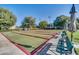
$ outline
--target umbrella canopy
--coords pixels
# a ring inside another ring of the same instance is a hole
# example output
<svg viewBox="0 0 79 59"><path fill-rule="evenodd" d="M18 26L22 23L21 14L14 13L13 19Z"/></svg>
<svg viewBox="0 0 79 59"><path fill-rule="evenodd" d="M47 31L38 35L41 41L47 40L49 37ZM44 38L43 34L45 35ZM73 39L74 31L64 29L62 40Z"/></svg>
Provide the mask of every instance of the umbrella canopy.
<svg viewBox="0 0 79 59"><path fill-rule="evenodd" d="M70 12L71 15L68 26L68 30L71 32L75 32L76 30L76 15L75 17L76 12L75 5L73 4L71 9Z"/></svg>

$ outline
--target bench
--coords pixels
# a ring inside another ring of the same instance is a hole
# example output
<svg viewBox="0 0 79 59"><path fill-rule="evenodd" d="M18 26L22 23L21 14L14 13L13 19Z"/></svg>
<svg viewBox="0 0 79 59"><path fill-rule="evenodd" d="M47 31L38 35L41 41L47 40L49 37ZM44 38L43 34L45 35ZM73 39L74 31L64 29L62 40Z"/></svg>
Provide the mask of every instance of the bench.
<svg viewBox="0 0 79 59"><path fill-rule="evenodd" d="M68 54L72 53L72 50L73 46L68 37L66 33L67 32L64 32L60 35L65 38L65 40L62 38L60 38L58 43L56 51L60 53L61 54ZM64 46L64 44L65 44L65 45Z"/></svg>
<svg viewBox="0 0 79 59"><path fill-rule="evenodd" d="M64 53L64 44L63 40L59 39L58 45L57 46L56 51L62 54Z"/></svg>

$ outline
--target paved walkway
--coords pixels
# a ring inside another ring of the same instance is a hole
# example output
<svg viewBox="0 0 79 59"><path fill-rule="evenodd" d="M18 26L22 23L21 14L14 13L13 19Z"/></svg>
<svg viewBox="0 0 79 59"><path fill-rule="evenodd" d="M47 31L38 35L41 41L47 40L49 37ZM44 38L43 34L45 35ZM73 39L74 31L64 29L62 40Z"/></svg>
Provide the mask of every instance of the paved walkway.
<svg viewBox="0 0 79 59"><path fill-rule="evenodd" d="M38 52L36 53L39 55L59 55L61 54L57 52L56 49L59 41L61 37L61 32L60 35L56 35L58 36L58 38L54 38L50 39L42 49ZM72 54L70 55L75 55L74 49L72 49Z"/></svg>
<svg viewBox="0 0 79 59"><path fill-rule="evenodd" d="M57 34L58 38L53 38L49 40L46 44L41 50L36 53L39 55L55 55L60 54L56 52L56 48L60 37L62 36L58 35ZM47 46L49 47L46 47Z"/></svg>
<svg viewBox="0 0 79 59"><path fill-rule="evenodd" d="M6 38L0 33L0 55L25 55L25 53L18 48L13 44Z"/></svg>
<svg viewBox="0 0 79 59"><path fill-rule="evenodd" d="M79 48L79 44L74 44L75 49L76 48Z"/></svg>
<svg viewBox="0 0 79 59"><path fill-rule="evenodd" d="M52 43L52 44L47 52L47 54L54 55L58 55L60 54L56 52L57 45L59 40L59 38L61 38L60 34L59 36L58 34L58 38L54 39L56 38L52 38L48 43Z"/></svg>

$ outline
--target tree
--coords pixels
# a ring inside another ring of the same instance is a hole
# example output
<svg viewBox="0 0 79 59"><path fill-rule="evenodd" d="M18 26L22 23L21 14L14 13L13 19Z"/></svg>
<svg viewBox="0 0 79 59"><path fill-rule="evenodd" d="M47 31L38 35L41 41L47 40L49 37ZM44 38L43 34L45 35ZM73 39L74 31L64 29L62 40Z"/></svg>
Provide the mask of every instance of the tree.
<svg viewBox="0 0 79 59"><path fill-rule="evenodd" d="M48 24L47 21L42 21L39 23L39 27L42 29L46 28Z"/></svg>
<svg viewBox="0 0 79 59"><path fill-rule="evenodd" d="M76 21L77 29L79 29L79 18L77 18L77 23Z"/></svg>
<svg viewBox="0 0 79 59"><path fill-rule="evenodd" d="M30 16L29 17L25 17L23 22L22 23L21 27L22 27L24 31L26 29L24 28L32 29L30 28L35 28L35 18L34 18Z"/></svg>
<svg viewBox="0 0 79 59"><path fill-rule="evenodd" d="M68 16L60 15L62 16L58 16L54 22L54 26L58 28L64 28L64 27L66 23L70 18Z"/></svg>
<svg viewBox="0 0 79 59"><path fill-rule="evenodd" d="M7 9L1 8L0 9L0 30L8 30L8 28L9 28L15 24L16 22L16 16L11 12Z"/></svg>

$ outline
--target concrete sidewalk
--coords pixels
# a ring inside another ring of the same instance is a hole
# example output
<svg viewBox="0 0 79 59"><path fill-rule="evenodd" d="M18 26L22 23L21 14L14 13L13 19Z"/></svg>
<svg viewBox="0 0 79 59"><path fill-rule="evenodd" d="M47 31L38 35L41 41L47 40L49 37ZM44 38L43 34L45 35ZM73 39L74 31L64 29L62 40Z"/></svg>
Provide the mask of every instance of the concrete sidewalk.
<svg viewBox="0 0 79 59"><path fill-rule="evenodd" d="M13 44L6 38L0 33L0 55L25 55L25 53L18 48Z"/></svg>
<svg viewBox="0 0 79 59"><path fill-rule="evenodd" d="M58 38L53 38L48 41L41 50L37 52L37 55L41 55L39 54L44 55L60 55L60 54L56 52L56 48L60 37L62 36L58 35L57 34ZM51 44L50 46L46 48L46 46L49 46L46 44L50 44L51 42L52 46Z"/></svg>
<svg viewBox="0 0 79 59"><path fill-rule="evenodd" d="M61 33L59 35L57 35L58 36L58 38L53 38L49 40L49 41L45 44L45 46L43 47L44 48L37 52L38 55L42 54L41 55L60 55L61 54L56 51L57 46L59 41L61 37ZM74 48L72 49L72 54L69 55L76 55L74 51ZM51 45L49 45L51 43ZM47 45L48 44L48 45Z"/></svg>

